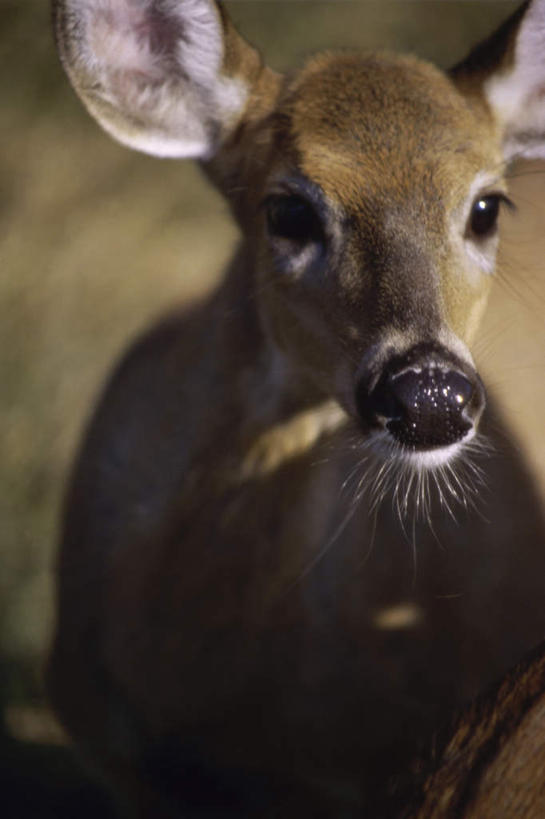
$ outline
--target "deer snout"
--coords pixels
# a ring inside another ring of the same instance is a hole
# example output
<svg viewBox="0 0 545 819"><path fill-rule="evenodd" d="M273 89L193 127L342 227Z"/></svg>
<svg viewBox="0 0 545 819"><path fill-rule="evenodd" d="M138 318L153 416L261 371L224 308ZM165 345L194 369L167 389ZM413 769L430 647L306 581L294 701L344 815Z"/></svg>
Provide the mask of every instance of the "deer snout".
<svg viewBox="0 0 545 819"><path fill-rule="evenodd" d="M393 357L385 364L378 378L369 390L369 380L362 379L357 390L357 406L362 420L367 428L386 430L403 449L410 451L426 451L450 446L470 437L474 430L484 407L485 399L484 390L481 380L475 371L466 364L458 361L446 351L440 353L439 348L421 345L402 356Z"/></svg>

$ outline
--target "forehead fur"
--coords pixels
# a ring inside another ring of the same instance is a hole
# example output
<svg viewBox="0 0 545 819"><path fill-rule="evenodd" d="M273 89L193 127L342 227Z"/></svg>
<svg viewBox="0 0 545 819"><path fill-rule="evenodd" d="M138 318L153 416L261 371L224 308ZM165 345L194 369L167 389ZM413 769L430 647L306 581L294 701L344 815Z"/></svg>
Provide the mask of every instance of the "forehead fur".
<svg viewBox="0 0 545 819"><path fill-rule="evenodd" d="M313 58L289 87L280 112L289 131L289 141L293 159L301 172L321 186L330 199L346 206L360 205L363 189L366 197L379 200L385 196L405 199L409 192L417 193L425 185L429 197L430 188L449 192L454 199L467 190L467 183L477 172L490 166L490 140L493 136L492 124L484 109L475 108L456 88L448 76L431 65L415 58L386 54L357 55L328 53Z"/></svg>

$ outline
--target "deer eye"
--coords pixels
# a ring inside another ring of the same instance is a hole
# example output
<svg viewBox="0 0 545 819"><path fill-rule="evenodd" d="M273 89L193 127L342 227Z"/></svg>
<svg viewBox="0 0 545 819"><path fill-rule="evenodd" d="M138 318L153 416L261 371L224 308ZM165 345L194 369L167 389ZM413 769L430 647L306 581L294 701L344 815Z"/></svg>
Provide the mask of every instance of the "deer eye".
<svg viewBox="0 0 545 819"><path fill-rule="evenodd" d="M513 206L509 199L503 194L490 194L479 197L474 202L470 216L469 226L471 234L476 237L483 239L493 235L497 229L497 224L501 203L504 202L510 206Z"/></svg>
<svg viewBox="0 0 545 819"><path fill-rule="evenodd" d="M324 238L323 228L320 220L312 205L300 196L291 195L272 194L265 201L268 232L273 237L290 240L302 244L322 242Z"/></svg>

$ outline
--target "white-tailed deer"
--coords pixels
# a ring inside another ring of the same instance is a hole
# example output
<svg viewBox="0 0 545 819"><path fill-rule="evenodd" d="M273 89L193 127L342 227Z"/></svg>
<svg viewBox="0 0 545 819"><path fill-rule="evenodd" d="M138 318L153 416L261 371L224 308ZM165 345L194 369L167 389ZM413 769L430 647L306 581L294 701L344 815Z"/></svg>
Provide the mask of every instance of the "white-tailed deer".
<svg viewBox="0 0 545 819"><path fill-rule="evenodd" d="M518 665L497 684L476 700L446 733L441 753L435 750L430 756L414 765L412 788L398 795L399 811L394 811L401 819L540 819L545 813L545 642L539 648ZM414 789L414 783L424 772L429 774L421 786Z"/></svg>
<svg viewBox="0 0 545 819"><path fill-rule="evenodd" d="M545 558L543 522L530 478L505 438L490 406L469 350L494 276L498 211L507 200L505 170L512 158L545 156L545 0L525 4L490 38L447 74L413 57L375 54L322 53L288 78L271 71L234 29L223 7L209 0L60 0L54 4L56 34L62 60L78 94L105 129L128 146L163 157L195 157L229 202L242 233L240 249L219 289L207 301L168 318L140 341L121 363L94 415L68 493L60 567L58 625L49 670L49 686L56 709L74 739L143 816L334 816L387 815L380 799L387 778L397 776L442 718L514 663L545 634Z"/></svg>

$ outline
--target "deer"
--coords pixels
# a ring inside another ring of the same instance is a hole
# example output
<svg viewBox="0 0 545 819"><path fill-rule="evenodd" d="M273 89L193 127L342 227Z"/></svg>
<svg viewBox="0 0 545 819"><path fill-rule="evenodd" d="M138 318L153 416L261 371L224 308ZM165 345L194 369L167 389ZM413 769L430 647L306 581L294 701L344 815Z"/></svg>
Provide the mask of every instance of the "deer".
<svg viewBox="0 0 545 819"><path fill-rule="evenodd" d="M545 813L545 790L543 786L543 773L545 769L545 745L543 741L545 725L545 643L542 643L499 681L475 700L443 730L441 739L436 738L426 757L412 763L413 777L407 790L396 793L398 811L390 804L391 814L401 819L505 819L522 816L537 819ZM392 783L393 793L399 783Z"/></svg>
<svg viewBox="0 0 545 819"><path fill-rule="evenodd" d="M132 345L113 373L93 413L66 492L58 566L56 627L47 670L47 688L56 713L85 759L114 790L124 810L135 816L387 816L391 781L400 782L443 724L535 648L545 634L543 516L531 475L479 375L471 350L494 278L501 212L510 209L506 172L513 160L545 157L545 0L527 2L452 69L444 71L414 56L380 52L326 52L311 57L288 76L273 70L235 28L224 6L214 0L55 0L54 29L61 60L75 91L104 130L124 146L167 160L193 158L227 201L242 238L219 287L195 303L176 307Z"/></svg>

